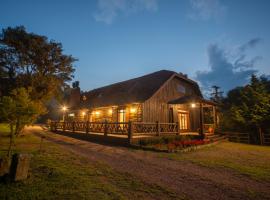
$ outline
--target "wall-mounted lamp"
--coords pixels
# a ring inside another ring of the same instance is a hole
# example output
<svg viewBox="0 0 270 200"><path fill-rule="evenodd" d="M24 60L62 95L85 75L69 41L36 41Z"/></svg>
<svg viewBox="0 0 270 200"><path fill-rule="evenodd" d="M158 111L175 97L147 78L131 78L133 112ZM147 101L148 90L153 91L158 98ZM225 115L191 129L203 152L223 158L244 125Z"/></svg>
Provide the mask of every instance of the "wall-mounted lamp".
<svg viewBox="0 0 270 200"><path fill-rule="evenodd" d="M136 112L136 108L130 108L130 113L135 113Z"/></svg>
<svg viewBox="0 0 270 200"><path fill-rule="evenodd" d="M195 103L191 103L191 107L194 108L196 107L196 104Z"/></svg>

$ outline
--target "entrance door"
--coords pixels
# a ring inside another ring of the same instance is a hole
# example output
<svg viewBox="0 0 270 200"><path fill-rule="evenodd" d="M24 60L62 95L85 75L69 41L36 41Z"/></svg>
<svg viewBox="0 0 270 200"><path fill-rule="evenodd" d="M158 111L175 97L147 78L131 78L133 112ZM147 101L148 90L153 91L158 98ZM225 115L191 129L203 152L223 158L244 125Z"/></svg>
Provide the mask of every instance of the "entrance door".
<svg viewBox="0 0 270 200"><path fill-rule="evenodd" d="M181 132L181 130L183 131L187 131L189 128L189 113L186 111L179 111L178 113L178 117L180 129Z"/></svg>

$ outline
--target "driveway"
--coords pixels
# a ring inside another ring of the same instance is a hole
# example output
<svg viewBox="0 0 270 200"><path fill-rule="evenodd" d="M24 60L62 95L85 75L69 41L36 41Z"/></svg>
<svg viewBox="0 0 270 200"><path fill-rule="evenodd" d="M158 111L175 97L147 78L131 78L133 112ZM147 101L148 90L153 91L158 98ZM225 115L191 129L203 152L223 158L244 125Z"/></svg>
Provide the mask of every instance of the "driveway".
<svg viewBox="0 0 270 200"><path fill-rule="evenodd" d="M256 180L244 175L239 174L232 170L224 168L210 168L201 166L185 160L181 161L170 160L159 153L138 150L134 150L124 147L103 145L77 139L53 133L46 131L46 139L49 141L59 145L69 151L86 158L91 162L102 162L111 167L115 170L121 172L129 173L138 178L148 183L156 184L174 191L182 196L184 195L189 199L246 199L270 199L270 183ZM26 131L38 135L44 133L43 129L37 126L32 127L28 127Z"/></svg>

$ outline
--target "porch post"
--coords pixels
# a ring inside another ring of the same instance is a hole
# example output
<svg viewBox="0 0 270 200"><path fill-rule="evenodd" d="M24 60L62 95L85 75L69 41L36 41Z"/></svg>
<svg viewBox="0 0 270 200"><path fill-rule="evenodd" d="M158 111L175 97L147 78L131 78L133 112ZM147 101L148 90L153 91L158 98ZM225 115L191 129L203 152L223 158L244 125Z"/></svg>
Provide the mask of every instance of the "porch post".
<svg viewBox="0 0 270 200"><path fill-rule="evenodd" d="M160 136L160 126L159 121L156 121L156 135L159 136Z"/></svg>
<svg viewBox="0 0 270 200"><path fill-rule="evenodd" d="M200 101L200 134L203 139L204 137L204 127L203 126L204 122L203 107L202 103Z"/></svg>
<svg viewBox="0 0 270 200"><path fill-rule="evenodd" d="M217 125L216 112L216 106L213 106L213 112L214 126L214 130L215 130Z"/></svg>
<svg viewBox="0 0 270 200"><path fill-rule="evenodd" d="M128 124L128 143L131 144L133 135L133 125L132 121L129 121Z"/></svg>
<svg viewBox="0 0 270 200"><path fill-rule="evenodd" d="M108 122L109 121L105 120L104 127L104 136L107 136L108 134Z"/></svg>

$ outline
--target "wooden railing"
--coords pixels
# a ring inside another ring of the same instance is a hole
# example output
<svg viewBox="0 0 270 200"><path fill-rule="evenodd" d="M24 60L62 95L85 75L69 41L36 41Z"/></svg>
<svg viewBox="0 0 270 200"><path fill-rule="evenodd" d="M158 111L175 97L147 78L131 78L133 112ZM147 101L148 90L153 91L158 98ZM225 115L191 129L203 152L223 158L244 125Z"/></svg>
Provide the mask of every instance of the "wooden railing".
<svg viewBox="0 0 270 200"><path fill-rule="evenodd" d="M134 122L133 125L133 132L135 135L148 134L162 135L163 134L179 134L178 128L178 124L176 123L161 123L157 122L153 123L137 122Z"/></svg>
<svg viewBox="0 0 270 200"><path fill-rule="evenodd" d="M51 122L50 126L52 131L70 131L74 132L97 133L102 133L105 135L111 134L124 135L128 136L128 138L132 138L133 135L152 135L175 134L179 134L178 128L178 124L176 123L161 123L157 122L153 123L135 122L121 122L123 123L117 122Z"/></svg>

